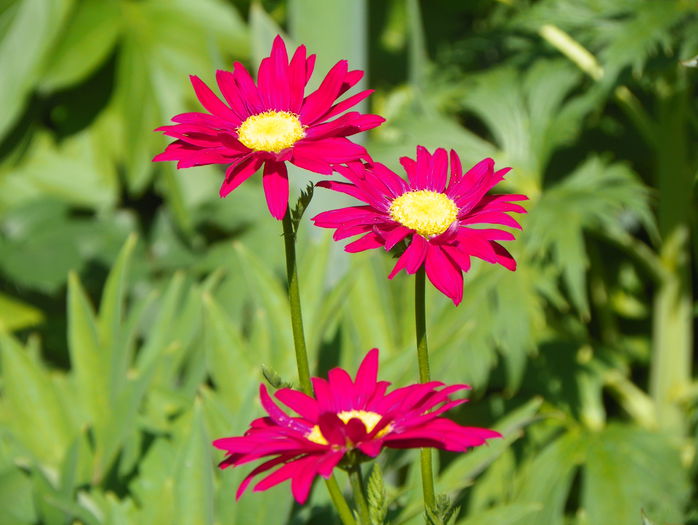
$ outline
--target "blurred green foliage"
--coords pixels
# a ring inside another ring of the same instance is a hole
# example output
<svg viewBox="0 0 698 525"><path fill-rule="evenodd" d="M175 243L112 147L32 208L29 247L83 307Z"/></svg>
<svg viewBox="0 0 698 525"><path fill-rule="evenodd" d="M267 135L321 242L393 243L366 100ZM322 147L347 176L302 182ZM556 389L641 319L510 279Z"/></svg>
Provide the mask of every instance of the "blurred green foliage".
<svg viewBox="0 0 698 525"><path fill-rule="evenodd" d="M437 490L460 509L453 520L460 525L602 525L698 523L696 454L698 417L694 357L696 247L695 186L698 164L697 71L680 64L698 54L698 6L691 0L312 1L136 0L7 0L0 3L0 489L0 524L330 523L332 514L323 486L316 489L308 506L296 507L286 486L233 500L246 469L216 473L212 438L240 434L261 411L255 400L264 364L267 376L293 382L295 370L282 269L280 225L268 216L258 180L251 180L224 200L217 199L220 167L200 167L177 173L173 166L149 161L167 142L152 130L175 114L198 107L187 77L193 73L211 82L215 68L230 68L234 59L252 65L267 53L272 36L287 27L292 41L307 43L325 65L344 57L368 71L372 111L389 119L366 140L373 157L395 168L399 155L413 155L415 146L456 148L467 165L491 155L499 166L513 166L507 188L531 196L523 231L511 247L520 265L514 274L480 263L466 277L464 302L457 308L438 293L429 294L428 313L434 378L473 384L473 401L455 415L466 424L496 427L506 437L465 455L441 454ZM380 347L383 375L399 386L415 380L410 278L385 279L392 263L382 252L346 256L306 221L301 224L299 242L301 291L311 359L318 375L338 364L353 370L369 348ZM380 490L380 515L394 524L422 523L419 478L414 453L389 452L381 459L386 483ZM321 210L334 200L318 189L311 207ZM309 179L295 171L295 199Z"/></svg>

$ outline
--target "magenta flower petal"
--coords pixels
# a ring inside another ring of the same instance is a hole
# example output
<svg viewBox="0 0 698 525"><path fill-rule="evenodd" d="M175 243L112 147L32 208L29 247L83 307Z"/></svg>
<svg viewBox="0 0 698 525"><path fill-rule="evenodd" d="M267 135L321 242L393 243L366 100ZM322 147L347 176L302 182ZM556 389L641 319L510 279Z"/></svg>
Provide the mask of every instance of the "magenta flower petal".
<svg viewBox="0 0 698 525"><path fill-rule="evenodd" d="M275 395L280 401L306 419L315 420L318 418L319 414L317 402L315 399L299 391L287 388L283 388L276 391Z"/></svg>
<svg viewBox="0 0 698 525"><path fill-rule="evenodd" d="M268 207L273 217L279 220L283 219L287 207L289 192L289 185L286 165L282 162L267 161L264 167L263 181L263 185Z"/></svg>
<svg viewBox="0 0 698 525"><path fill-rule="evenodd" d="M258 170L262 163L260 159L252 156L248 156L233 164L226 170L226 176L223 184L220 189L220 196L224 197L231 192Z"/></svg>
<svg viewBox="0 0 698 525"><path fill-rule="evenodd" d="M329 109L339 94L339 91L347 73L348 67L348 61L342 60L333 66L323 80L318 89L309 95L305 100L300 115L304 122L313 123Z"/></svg>
<svg viewBox="0 0 698 525"><path fill-rule="evenodd" d="M245 67L236 61L232 71L216 71L216 79L222 98L217 95L197 76L190 76L194 92L207 113L183 113L172 118L174 125L163 126L156 129L175 140L153 161L177 161L178 168L215 164L229 165L219 195L225 197L264 164L263 184L270 213L277 219L283 219L288 206L288 182L286 161L315 173L333 174L335 164L369 158L365 149L345 137L377 127L385 120L381 117L346 111L371 94L368 89L337 102L339 97L358 82L363 73L359 71L348 71L347 61L340 61L329 71L317 90L305 97L305 91L315 64L315 55L307 56L305 46L298 47L290 60L283 40L278 35L274 40L270 56L261 61L255 82Z"/></svg>
<svg viewBox="0 0 698 525"><path fill-rule="evenodd" d="M389 275L390 279L403 270L412 275L424 267L431 283L457 305L461 302L463 294L463 273L470 270L472 256L514 271L517 266L512 256L498 241L513 240L511 232L479 226L489 224L521 229L520 224L508 214L527 212L517 201L527 200L526 196L517 194L486 195L503 178L510 169L494 170L493 159L484 159L464 174L458 154L438 148L433 154L419 145L415 159L403 157L400 162L407 176L407 181L380 163L349 162L335 169L350 182L322 181L319 186L350 195L362 201L363 205L322 212L312 219L317 226L335 229L333 237L337 240L353 235L365 234L344 248L348 253L381 247L389 251L403 242L404 250Z"/></svg>
<svg viewBox="0 0 698 525"><path fill-rule="evenodd" d="M463 279L461 269L457 264L452 261L440 246L430 245L425 264L426 274L429 279L437 289L452 299L456 306L461 303L463 291Z"/></svg>
<svg viewBox="0 0 698 525"><path fill-rule="evenodd" d="M347 162L366 156L366 150L362 146L358 145L343 137L329 137L313 141L301 142L296 147L299 155L306 157L316 157L327 160L330 164Z"/></svg>
<svg viewBox="0 0 698 525"><path fill-rule="evenodd" d="M370 233L357 240L348 244L344 249L349 253L356 253L370 249L378 248L384 244L380 236L374 233Z"/></svg>
<svg viewBox="0 0 698 525"><path fill-rule="evenodd" d="M410 229L403 226L397 226L391 230L384 232L382 236L384 241L384 245L386 250L391 250L396 244L400 242L411 233Z"/></svg>
<svg viewBox="0 0 698 525"><path fill-rule="evenodd" d="M190 78L191 82L197 97L206 110L210 112L213 115L225 119L229 119L232 123L237 124L239 123L239 119L230 108L223 103L211 90L208 86L195 75L191 75Z"/></svg>
<svg viewBox="0 0 698 525"><path fill-rule="evenodd" d="M452 399L451 395L468 387L464 385L446 386L439 382L410 385L386 394L389 383L377 380L379 354L376 348L366 355L353 379L344 369L336 368L329 372L327 380L313 377L314 397L291 389L279 389L275 395L277 399L297 412L299 417L289 415L276 404L264 386L260 385L260 399L268 417L254 420L243 436L218 439L213 442L214 447L226 451L226 458L218 465L223 469L267 458L246 476L237 491L236 498L240 497L253 480L261 474L266 474L254 487L254 491L263 491L290 479L293 497L300 503L305 503L316 476L328 478L347 453L357 449L370 457L376 457L384 447L407 448L427 446L460 452L485 443L487 439L501 437L497 432L482 428L465 427L438 416L448 410L463 403L463 399Z"/></svg>
<svg viewBox="0 0 698 525"><path fill-rule="evenodd" d="M373 347L367 354L363 360L357 371L355 383L356 391L360 394L371 392L377 382L378 366L378 349Z"/></svg>

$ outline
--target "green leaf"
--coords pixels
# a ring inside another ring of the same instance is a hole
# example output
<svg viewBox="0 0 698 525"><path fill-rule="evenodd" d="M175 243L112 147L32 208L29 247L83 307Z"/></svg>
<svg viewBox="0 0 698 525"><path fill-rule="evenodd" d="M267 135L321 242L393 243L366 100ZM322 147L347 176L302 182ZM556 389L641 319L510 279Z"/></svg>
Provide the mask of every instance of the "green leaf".
<svg viewBox="0 0 698 525"><path fill-rule="evenodd" d="M642 525L655 525L654 522L651 521L644 512L643 510L641 514L642 520Z"/></svg>
<svg viewBox="0 0 698 525"><path fill-rule="evenodd" d="M106 155L102 146L98 130L102 124L98 123L93 127L75 134L58 142L46 132L37 133L32 139L31 146L25 157L16 167L12 166L0 180L3 190L13 192L0 197L0 207L15 207L20 203L49 197L72 204L97 210L113 209L118 198L119 185L118 176L114 166Z"/></svg>
<svg viewBox="0 0 698 525"><path fill-rule="evenodd" d="M3 15L11 17L0 37L0 71L2 71L4 80L0 84L0 106L4 108L0 115L0 140L4 137L21 113L38 77L42 63L50 49L66 17L73 2L69 0L20 0L13 3Z"/></svg>
<svg viewBox="0 0 698 525"><path fill-rule="evenodd" d="M0 332L4 331L9 332L22 329L40 324L43 320L43 315L41 311L25 303L7 295L0 293Z"/></svg>
<svg viewBox="0 0 698 525"><path fill-rule="evenodd" d="M214 524L213 507L213 479L212 448L203 424L201 403L195 402L191 422L187 427L186 438L179 448L179 453L175 459L174 480L174 495L175 499L174 518L173 524L192 525Z"/></svg>
<svg viewBox="0 0 698 525"><path fill-rule="evenodd" d="M120 7L117 2L110 0L81 0L75 7L63 29L39 84L39 89L43 91L54 91L81 81L101 65L115 46L121 27Z"/></svg>
<svg viewBox="0 0 698 525"><path fill-rule="evenodd" d="M410 102L414 94L408 96L402 93L398 93L393 96L401 99L393 102L389 101L385 104L395 105L397 108L379 108L379 112L389 120L375 131L368 146L374 159L391 167L399 173L404 173L397 165L397 159L402 156L414 157L416 145L422 145L432 151L439 147L455 149L460 156L464 166L474 165L486 156L493 156L497 153L495 146L459 125L454 119L438 114L417 114Z"/></svg>
<svg viewBox="0 0 698 525"><path fill-rule="evenodd" d="M94 506L82 506L85 501L77 502L71 493L67 498L58 486L57 488L46 472L41 469L33 469L32 475L38 509L41 517L40 522L45 523L62 523L78 521L87 525L97 525L101 522L96 518Z"/></svg>
<svg viewBox="0 0 698 525"><path fill-rule="evenodd" d="M387 514L388 507L382 472L378 461L374 462L368 482L367 498L369 507L370 525L384 525Z"/></svg>
<svg viewBox="0 0 698 525"><path fill-rule="evenodd" d="M288 22L291 35L295 41L306 45L310 53L317 53L317 63L316 70L319 74L310 83L311 87L317 85L324 74L339 60L348 60L350 69L360 69L367 72L368 66L366 52L368 36L367 0L357 0L337 2L328 2L321 0L289 0L288 5ZM364 89L363 83L359 83L358 89ZM358 110L363 111L365 107Z"/></svg>
<svg viewBox="0 0 698 525"><path fill-rule="evenodd" d="M679 2L656 3L652 2L639 2L626 12L626 16L622 23L615 24L615 30L607 31L603 37L607 44L600 55L601 60L609 74L615 76L619 74L624 67L631 65L636 73L642 73L645 64L652 55L657 54L659 48L669 49L672 38L672 27L686 14Z"/></svg>
<svg viewBox="0 0 698 525"><path fill-rule="evenodd" d="M643 509L665 522L683 522L683 510L689 499L690 485L680 460L679 451L671 445L663 435L627 425L614 424L608 426L604 431L591 436L585 467L582 493L583 503L589 518L589 523L601 523L606 522L622 525L636 525Z"/></svg>
<svg viewBox="0 0 698 525"><path fill-rule="evenodd" d="M472 483L473 479L477 476L506 451L510 448L513 443L523 437L523 429L535 420L538 411L542 403L542 399L533 399L506 416L495 425L494 429L502 434L503 438L490 440L486 446L480 447L461 455L451 462L438 477L438 486L441 491L448 492L460 489Z"/></svg>
<svg viewBox="0 0 698 525"><path fill-rule="evenodd" d="M291 44L289 37L284 36L284 32L271 16L267 13L259 2L253 2L250 7L249 19L252 60L254 65L258 66L263 58L269 55L275 35L283 35L288 48Z"/></svg>
<svg viewBox="0 0 698 525"><path fill-rule="evenodd" d="M574 139L581 128L580 116L594 107L591 100L582 99L586 104L579 105L573 101L566 101L567 95L580 79L581 73L565 61L559 60L550 62L539 61L528 70L523 80L516 69L503 67L475 76L464 91L461 103L467 109L475 113L488 127L506 157L501 161L515 169L508 179L527 195L536 195L540 190L544 171L550 156L555 148Z"/></svg>
<svg viewBox="0 0 698 525"><path fill-rule="evenodd" d="M181 273L176 273L169 282L159 306L158 312L156 317L149 327L145 343L138 355L136 363L136 367L139 372L144 373L158 357L159 353L173 340L172 333L172 328L176 322L176 316L180 303L184 285L184 275Z"/></svg>
<svg viewBox="0 0 698 525"><path fill-rule="evenodd" d="M452 503L449 497L443 494L439 494L437 497L433 508L427 508L425 512L427 525L449 525L451 518L458 514L460 508Z"/></svg>
<svg viewBox="0 0 698 525"><path fill-rule="evenodd" d="M398 331L395 306L389 293L387 275L379 264L371 264L376 260L376 256L384 256L384 254L355 254L350 272L353 277L354 282L345 300L345 306L347 314L345 318L345 325L348 330L347 336L352 342L347 344L363 353L374 347L378 347L386 355L392 355L398 346L399 338L395 335ZM400 287L402 282L395 279ZM393 281L392 286L397 285ZM367 308L367 304L373 307Z"/></svg>
<svg viewBox="0 0 698 525"><path fill-rule="evenodd" d="M525 520L532 519L531 515L540 509L540 504L512 504L498 506L494 508L471 514L464 520L458 522L458 525L511 525L519 523L533 523Z"/></svg>
<svg viewBox="0 0 698 525"><path fill-rule="evenodd" d="M218 395L233 407L239 406L246 393L246 382L231 380L231 370L239 370L243 377L252 377L256 368L270 358L258 349L252 356L249 347L244 340L236 323L228 317L219 304L210 295L204 294L205 318L205 341L208 354L207 358L210 375L217 389Z"/></svg>
<svg viewBox="0 0 698 525"><path fill-rule="evenodd" d="M424 91L429 67L427 55L425 34L419 2L416 0L407 0L407 18L410 37L408 41L408 69L410 81L417 92L417 102L419 102Z"/></svg>
<svg viewBox="0 0 698 525"><path fill-rule="evenodd" d="M100 345L98 334L97 322L91 305L76 274L70 273L68 283L68 341L73 375L75 379L80 398L87 408L91 424L98 425L109 415L110 408L108 387L105 383L105 378L109 378L109 366L111 361L110 348Z"/></svg>
<svg viewBox="0 0 698 525"><path fill-rule="evenodd" d="M564 279L574 304L584 316L588 316L588 303L586 289L586 270L588 263L583 234L584 229L595 230L624 231L624 220L630 227L639 222L649 226L653 224L649 207L647 190L628 167L622 164L608 164L597 157L590 157L565 179L549 189L532 209L526 224L526 251L536 259L552 256Z"/></svg>
<svg viewBox="0 0 698 525"><path fill-rule="evenodd" d="M21 525L35 523L37 519L37 513L33 498L33 488L29 477L16 467L11 467L0 471L0 522L7 525Z"/></svg>
<svg viewBox="0 0 698 525"><path fill-rule="evenodd" d="M285 374L295 369L293 353L287 350L293 347L287 293L279 278L272 273L272 269L267 266L244 245L236 242L235 247L242 273L246 278L247 287L256 299L257 306L262 308L259 320L266 318L264 322L255 322L255 330L263 330L270 339L271 343L271 350L270 361L281 374Z"/></svg>
<svg viewBox="0 0 698 525"><path fill-rule="evenodd" d="M115 93L115 104L122 121L125 161L129 187L133 192L141 192L149 181L152 173L152 157L164 147L165 139L151 130L166 123L173 115L187 111L186 101L195 98L187 76L194 74L212 78L216 67L229 67L227 60L220 53L220 49L228 50L238 56L245 56L248 49L246 29L235 9L220 0L201 0L194 3L184 0L173 0L166 3L151 0L140 2L129 2L121 6L124 28L117 68L117 89Z"/></svg>
<svg viewBox="0 0 698 525"><path fill-rule="evenodd" d="M3 386L3 400L11 416L7 424L25 447L36 457L50 465L57 466L62 459L65 451L74 434L65 408L62 404L51 376L43 365L31 357L14 339L7 335L0 334L0 350L2 358Z"/></svg>
<svg viewBox="0 0 698 525"><path fill-rule="evenodd" d="M291 210L292 228L295 236L297 235L298 227L301 220L305 212L313 197L314 189L315 185L311 181L301 193L296 203L295 207Z"/></svg>
<svg viewBox="0 0 698 525"><path fill-rule="evenodd" d="M178 451L167 437L157 437L152 444L139 464L139 475L130 483L130 490L139 501L143 502L138 513L138 519L134 523L173 523L175 511L174 478L172 474L173 466L173 459Z"/></svg>
<svg viewBox="0 0 698 525"><path fill-rule="evenodd" d="M124 380L130 357L128 331L122 329L123 323L123 310L130 263L131 258L137 242L136 234L131 234L127 240L113 265L103 289L98 320L98 335L101 346L111 358L108 391L111 399L118 393Z"/></svg>
<svg viewBox="0 0 698 525"><path fill-rule="evenodd" d="M65 218L67 211L63 205L55 202L35 202L21 207L3 217L2 228L6 235L0 236L0 251L4 255L0 260L0 266L7 275L18 283L45 291L53 291L65 282L65 275L72 269L79 269L82 265L79 249L75 240L78 236L79 228L77 224L68 222Z"/></svg>
<svg viewBox="0 0 698 525"><path fill-rule="evenodd" d="M530 462L523 469L517 483L517 489L512 503L527 505L538 505L540 510L532 516L528 515L524 518L514 522L517 525L527 525L531 523L536 523L542 525L563 525L564 510L574 475L580 465L585 459L588 446L587 436L577 431L572 430L554 441L542 451L531 458Z"/></svg>

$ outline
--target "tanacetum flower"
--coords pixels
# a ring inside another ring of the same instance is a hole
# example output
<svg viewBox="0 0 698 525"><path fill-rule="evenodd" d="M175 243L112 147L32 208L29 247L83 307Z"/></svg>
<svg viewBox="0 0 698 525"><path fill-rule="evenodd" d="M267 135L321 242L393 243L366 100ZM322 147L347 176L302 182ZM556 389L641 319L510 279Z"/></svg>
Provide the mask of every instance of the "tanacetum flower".
<svg viewBox="0 0 698 525"><path fill-rule="evenodd" d="M275 218L282 219L287 209L289 186L285 161L316 173L331 174L333 164L356 160L367 156L366 150L345 137L379 126L385 119L375 115L350 112L331 120L370 95L373 90L365 90L336 103L336 99L360 81L363 71L349 71L346 59L338 62L328 73L318 88L306 97L304 91L314 69L315 55L306 56L306 46L299 46L289 63L286 47L281 37L276 36L270 56L261 61L256 86L245 67L236 62L232 72L219 70L215 75L225 103L197 76L190 76L197 97L208 113L193 112L180 114L171 119L177 124L160 127L156 130L176 139L165 151L155 157L155 161L177 161L177 168L183 168L211 164L229 164L220 192L221 197L225 197L264 165L263 184L269 210Z"/></svg>
<svg viewBox="0 0 698 525"><path fill-rule="evenodd" d="M444 149L437 149L433 155L420 145L416 160L404 156L400 161L408 176L407 181L383 165L355 162L335 168L351 182L322 181L318 185L348 194L366 203L362 206L355 206L321 213L312 219L317 226L336 229L333 238L338 240L360 234L365 235L345 247L347 252L357 252L380 247L390 250L404 240L407 246L389 275L391 279L402 269L413 275L424 265L429 281L457 305L461 302L463 294L463 273L470 269L472 256L515 270L516 264L512 256L497 241L515 239L510 232L492 228L472 227L483 224L499 224L521 229L519 223L506 213L512 212L525 213L525 208L513 202L528 199L523 194L487 195L488 191L503 179L509 168L494 171L494 161L488 157L463 174L459 157L454 151L450 151L450 179L448 175L449 156Z"/></svg>
<svg viewBox="0 0 698 525"><path fill-rule="evenodd" d="M487 439L501 437L499 433L488 429L462 426L439 416L446 411L466 401L462 399L451 400L451 394L470 387L463 384L447 386L439 382L415 384L386 393L389 382L377 381L378 349L373 349L366 355L353 381L345 370L337 367L329 372L328 379L312 378L315 398L293 389L284 388L276 391L275 397L299 415L291 417L272 400L264 385L260 385L260 399L268 416L253 421L244 436L219 439L213 442L214 446L227 452L228 456L219 464L221 468L240 465L263 458L270 458L252 470L239 487L235 498L240 497L255 477L274 468L273 472L255 484L253 491L262 491L290 479L293 496L300 504L306 501L313 481L318 475L329 478L333 470L348 453L376 457L384 447L399 448L435 447L450 451L462 452L471 447L482 445Z"/></svg>

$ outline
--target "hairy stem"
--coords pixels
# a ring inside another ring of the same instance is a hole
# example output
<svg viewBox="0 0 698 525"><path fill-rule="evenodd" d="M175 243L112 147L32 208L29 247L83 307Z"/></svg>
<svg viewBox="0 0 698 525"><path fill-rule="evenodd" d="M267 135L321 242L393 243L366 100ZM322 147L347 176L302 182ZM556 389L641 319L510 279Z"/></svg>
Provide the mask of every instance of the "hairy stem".
<svg viewBox="0 0 698 525"><path fill-rule="evenodd" d="M366 497L366 493L361 472L361 467L357 464L348 469L348 472L360 520L360 525L370 525L370 515Z"/></svg>

